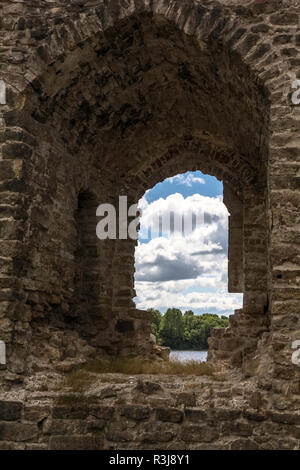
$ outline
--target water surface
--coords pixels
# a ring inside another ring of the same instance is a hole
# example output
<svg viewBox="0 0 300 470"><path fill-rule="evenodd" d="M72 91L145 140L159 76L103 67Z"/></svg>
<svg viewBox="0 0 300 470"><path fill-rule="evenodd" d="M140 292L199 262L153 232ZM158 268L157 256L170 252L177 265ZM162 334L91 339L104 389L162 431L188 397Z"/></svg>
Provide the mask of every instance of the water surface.
<svg viewBox="0 0 300 470"><path fill-rule="evenodd" d="M207 357L207 351L205 350L201 351L189 350L179 351L181 350L172 350L170 354L170 360L175 359L180 361L183 362L191 360L202 362L206 361Z"/></svg>

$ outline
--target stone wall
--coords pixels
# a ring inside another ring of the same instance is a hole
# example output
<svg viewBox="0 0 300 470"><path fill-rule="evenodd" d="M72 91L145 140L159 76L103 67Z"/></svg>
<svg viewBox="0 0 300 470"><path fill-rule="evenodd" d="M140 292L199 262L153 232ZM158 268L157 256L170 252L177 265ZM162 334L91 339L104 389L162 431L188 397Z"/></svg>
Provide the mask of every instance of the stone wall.
<svg viewBox="0 0 300 470"><path fill-rule="evenodd" d="M128 196L130 202L135 202L158 181L185 171L200 170L220 178L244 211L237 227L231 218L229 269L239 273L235 288L244 290L244 310L235 313L227 330L216 332L211 341L210 359L223 357L259 379L262 387L279 394L295 393L299 384L299 368L291 362L292 342L299 339L299 108L291 103L292 83L300 74L299 51L299 0L273 0L253 1L133 0L46 2L37 0L17 3L8 1L1 2L1 78L5 86L5 101L0 104L1 199L0 240L0 339L6 343L8 363L0 369L2 385L16 386L29 374L82 363L102 353L149 355L151 351L149 314L136 310L134 302L134 240L100 241L92 236L95 205L110 202L116 203L120 194ZM239 252L239 263L231 261L236 248ZM234 242L234 229L239 230L238 241Z"/></svg>
<svg viewBox="0 0 300 470"><path fill-rule="evenodd" d="M217 373L217 379L209 377L127 376L115 374L101 374L97 382L93 384L85 395L67 392L60 383L60 391L39 391L35 381L35 389L21 394L22 399L9 400L2 395L0 402L0 449L65 450L133 450L155 450L160 449L179 450L267 450L282 449L299 450L300 425L299 398L295 395L284 401L272 396L267 391L259 390L253 381L242 380L239 384L234 375L225 376ZM291 410L286 410L288 401ZM45 381L40 383L45 388Z"/></svg>

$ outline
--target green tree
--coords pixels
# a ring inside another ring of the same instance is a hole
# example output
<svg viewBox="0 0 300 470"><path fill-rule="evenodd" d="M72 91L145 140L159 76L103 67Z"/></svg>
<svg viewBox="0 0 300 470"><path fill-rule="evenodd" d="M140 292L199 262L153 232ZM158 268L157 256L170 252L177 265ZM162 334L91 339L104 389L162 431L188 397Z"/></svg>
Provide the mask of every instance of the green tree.
<svg viewBox="0 0 300 470"><path fill-rule="evenodd" d="M194 316L194 312L191 310L189 310L185 312L184 315L185 317L190 316Z"/></svg>
<svg viewBox="0 0 300 470"><path fill-rule="evenodd" d="M174 308L169 308L163 317L160 332L160 338L162 339L162 343L166 346L173 348L179 348L182 346L184 334L184 329L183 318L181 310Z"/></svg>
<svg viewBox="0 0 300 470"><path fill-rule="evenodd" d="M224 316L219 317L218 315L206 313L201 315L195 315L193 311L189 310L182 315L181 309L169 308L164 316L157 310L153 309L149 309L153 314L153 327L159 344L170 347L174 349L190 349L199 350L208 348L208 338L211 336L212 328L224 327L228 327L228 318Z"/></svg>
<svg viewBox="0 0 300 470"><path fill-rule="evenodd" d="M160 311L155 309L149 308L147 311L153 314L152 326L153 326L156 338L159 339L159 333L161 325L162 317L162 315Z"/></svg>
<svg viewBox="0 0 300 470"><path fill-rule="evenodd" d="M190 341L191 349L205 349L205 343L206 341L204 328L202 327L200 328L194 328L190 330Z"/></svg>

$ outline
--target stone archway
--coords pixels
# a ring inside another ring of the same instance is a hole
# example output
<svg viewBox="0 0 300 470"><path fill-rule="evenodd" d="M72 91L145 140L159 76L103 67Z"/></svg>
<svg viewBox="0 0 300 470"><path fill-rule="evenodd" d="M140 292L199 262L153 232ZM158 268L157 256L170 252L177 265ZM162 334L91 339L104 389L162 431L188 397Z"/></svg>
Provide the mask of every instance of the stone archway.
<svg viewBox="0 0 300 470"><path fill-rule="evenodd" d="M7 102L2 108L2 149L4 224L1 250L3 263L1 337L7 343L8 370L21 374L28 370L48 368L71 357L84 360L102 350L115 354L121 351L129 354L139 342L141 354L149 352L149 324L134 305L133 266L134 242L108 240L99 250L101 261L100 279L101 293L91 328L86 327L83 336L80 328L66 321L74 304L74 273L76 269L76 231L74 223L80 193L93 193L98 202L116 202L119 194L127 194L133 202L146 189L163 178L185 170L201 169L221 178L228 187L228 199L238 198L243 207L243 260L245 301L243 315L273 315L267 334L262 336L264 343L264 366L268 373L268 386L278 379L296 377L297 370L290 362L290 344L299 330L297 286L297 233L294 222L297 211L297 141L290 129L296 127L297 111L287 103L293 67L297 64L293 47L296 36L295 20L283 11L269 3L235 6L227 2L159 1L115 2L107 8L102 2L81 12L78 5L64 6L53 12L50 7L31 30L32 44L28 42L24 62L9 54L3 76L6 85ZM224 350L215 337L215 349L226 351L233 329L240 337L243 328L249 330L248 317L235 316L228 337L222 338ZM19 17L18 6L15 11L9 11L12 25L17 20L19 35L31 26ZM284 53L276 28L290 30L290 38L286 37L285 50L290 45L290 55ZM246 346L253 354L262 327L260 321L252 327L257 329L255 342ZM8 24L12 43L18 38Z"/></svg>

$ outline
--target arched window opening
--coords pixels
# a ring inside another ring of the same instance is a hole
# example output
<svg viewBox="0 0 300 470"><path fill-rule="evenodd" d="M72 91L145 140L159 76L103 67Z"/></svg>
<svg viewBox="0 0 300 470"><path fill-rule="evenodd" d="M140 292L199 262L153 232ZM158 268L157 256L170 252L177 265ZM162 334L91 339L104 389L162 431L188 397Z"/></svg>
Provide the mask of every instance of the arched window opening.
<svg viewBox="0 0 300 470"><path fill-rule="evenodd" d="M135 283L137 295L136 300L137 307L146 310L152 309L154 314L153 329L157 340L161 345L168 346L173 350L187 350L179 356L190 359L197 356L201 361L206 357L206 353L196 355L191 351L208 349L208 338L213 327L223 327L228 325L228 318L235 310L242 307L243 299L243 237L242 203L230 188L224 186L224 200L227 206L223 203L223 184L214 177L196 171L176 175L163 181L147 191L140 201L142 212L139 241L136 251L135 264L136 268Z"/></svg>

